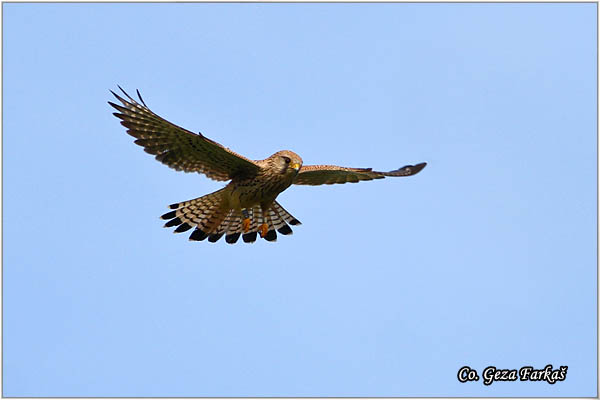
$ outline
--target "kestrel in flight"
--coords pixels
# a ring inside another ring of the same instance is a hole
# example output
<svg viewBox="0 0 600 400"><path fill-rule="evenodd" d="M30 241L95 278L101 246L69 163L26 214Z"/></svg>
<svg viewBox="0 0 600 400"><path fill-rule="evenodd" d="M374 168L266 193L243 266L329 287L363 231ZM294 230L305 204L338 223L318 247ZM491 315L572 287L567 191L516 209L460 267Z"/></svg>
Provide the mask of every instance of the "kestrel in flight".
<svg viewBox="0 0 600 400"><path fill-rule="evenodd" d="M242 236L244 242L250 243L255 241L258 234L268 241L275 241L277 237L276 231L284 235L292 234L292 230L288 225L300 225L299 221L290 214L274 199L291 185L315 185L354 182L392 177L411 176L422 170L427 163L405 166L399 169L387 172L374 171L370 168L352 168L329 165L303 165L302 158L290 150L282 150L263 160L252 160L240 155L199 133L194 133L171 123L149 110L138 91L139 103L120 88L126 99L110 91L122 104L108 103L119 112L113 113L127 129L128 134L136 138L135 143L143 147L146 152L155 156L157 160L178 171L203 173L209 178L219 181L230 181L224 188L202 197L169 205L170 211L160 217L167 221L164 227L177 227L173 232L180 233L194 228L189 240L216 242L224 235L227 243L234 244Z"/></svg>

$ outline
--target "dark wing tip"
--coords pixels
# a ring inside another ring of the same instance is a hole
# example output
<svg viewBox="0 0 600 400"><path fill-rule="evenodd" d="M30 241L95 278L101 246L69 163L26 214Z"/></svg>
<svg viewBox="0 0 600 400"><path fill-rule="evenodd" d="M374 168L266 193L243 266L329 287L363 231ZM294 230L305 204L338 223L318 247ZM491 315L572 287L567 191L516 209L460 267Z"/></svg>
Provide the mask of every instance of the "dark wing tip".
<svg viewBox="0 0 600 400"><path fill-rule="evenodd" d="M117 98L120 102L125 103L125 101L123 97L122 97L114 91L110 89L109 90L115 98ZM123 93L128 97L126 92L118 85L117 86L121 91Z"/></svg>
<svg viewBox="0 0 600 400"><path fill-rule="evenodd" d="M403 167L393 171L388 172L383 174L385 176L411 176L416 174L423 170L427 164L426 162L425 162L414 165L407 165Z"/></svg>
<svg viewBox="0 0 600 400"><path fill-rule="evenodd" d="M114 103L110 101L108 101L108 104L114 108L120 111L119 108L120 106L115 103ZM116 113L114 113L112 114L116 116Z"/></svg>
<svg viewBox="0 0 600 400"><path fill-rule="evenodd" d="M160 218L164 220L169 220L177 217L176 212L177 211L172 211L162 215Z"/></svg>
<svg viewBox="0 0 600 400"><path fill-rule="evenodd" d="M176 233L181 233L186 231L192 228L193 227L185 222L184 222L176 228L173 232Z"/></svg>
<svg viewBox="0 0 600 400"><path fill-rule="evenodd" d="M139 99L143 105L147 108L147 106L142 97L138 89L136 89L137 94Z"/></svg>
<svg viewBox="0 0 600 400"><path fill-rule="evenodd" d="M184 222L179 218L178 217L171 220L164 224L165 229L166 228L180 225Z"/></svg>
<svg viewBox="0 0 600 400"><path fill-rule="evenodd" d="M123 88L119 85L117 85L117 86L122 93L132 104L136 104L137 103ZM127 102L127 100L126 100L119 95L114 92L114 91L109 89L112 94L121 102L124 104L128 103ZM138 95L139 97L139 93L138 91ZM140 99L141 101L141 96Z"/></svg>
<svg viewBox="0 0 600 400"><path fill-rule="evenodd" d="M424 163L420 163L413 166L407 166L402 168L409 168L411 173L409 174L412 175L416 174L425 168L427 164L426 162L422 162Z"/></svg>

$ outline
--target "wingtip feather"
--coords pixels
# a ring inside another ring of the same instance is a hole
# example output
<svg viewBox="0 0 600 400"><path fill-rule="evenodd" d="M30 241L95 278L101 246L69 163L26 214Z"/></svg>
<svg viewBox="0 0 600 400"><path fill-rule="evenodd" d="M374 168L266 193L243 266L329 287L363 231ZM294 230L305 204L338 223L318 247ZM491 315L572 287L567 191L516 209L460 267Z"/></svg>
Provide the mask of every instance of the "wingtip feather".
<svg viewBox="0 0 600 400"><path fill-rule="evenodd" d="M136 93L137 93L139 99L143 105L147 108L147 106L142 97L138 89L136 89Z"/></svg>

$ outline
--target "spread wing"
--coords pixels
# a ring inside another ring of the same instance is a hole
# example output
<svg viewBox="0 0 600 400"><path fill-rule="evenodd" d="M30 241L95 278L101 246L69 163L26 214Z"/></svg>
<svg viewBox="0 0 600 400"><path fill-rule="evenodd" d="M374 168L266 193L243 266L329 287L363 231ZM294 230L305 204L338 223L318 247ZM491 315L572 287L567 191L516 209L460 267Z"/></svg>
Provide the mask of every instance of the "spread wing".
<svg viewBox="0 0 600 400"><path fill-rule="evenodd" d="M119 87L127 99L123 98L111 91L122 104L108 103L120 112L112 113L121 120L121 124L127 128L127 133L136 138L135 143L143 147L147 153L155 155L157 160L178 171L204 173L207 177L219 181L229 180L235 176L250 175L256 174L260 167L252 161L230 150L200 134L196 134L169 122L152 112L145 104L138 91L139 103Z"/></svg>
<svg viewBox="0 0 600 400"><path fill-rule="evenodd" d="M355 182L377 179L381 179L387 176L389 177L410 176L419 172L426 166L426 162L415 165L408 165L396 170L385 172L374 171L370 168L351 168L329 165L316 165L302 166L298 174L295 179L294 184L305 185L316 185Z"/></svg>

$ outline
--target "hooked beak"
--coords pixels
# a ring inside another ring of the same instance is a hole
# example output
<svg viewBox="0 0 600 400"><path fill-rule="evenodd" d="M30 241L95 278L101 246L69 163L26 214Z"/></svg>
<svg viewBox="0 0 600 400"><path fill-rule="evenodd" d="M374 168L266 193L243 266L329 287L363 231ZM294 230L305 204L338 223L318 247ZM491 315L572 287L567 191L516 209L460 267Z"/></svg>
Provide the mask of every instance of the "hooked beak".
<svg viewBox="0 0 600 400"><path fill-rule="evenodd" d="M291 166L296 172L299 171L300 167L301 167L300 164L296 163L292 164Z"/></svg>

